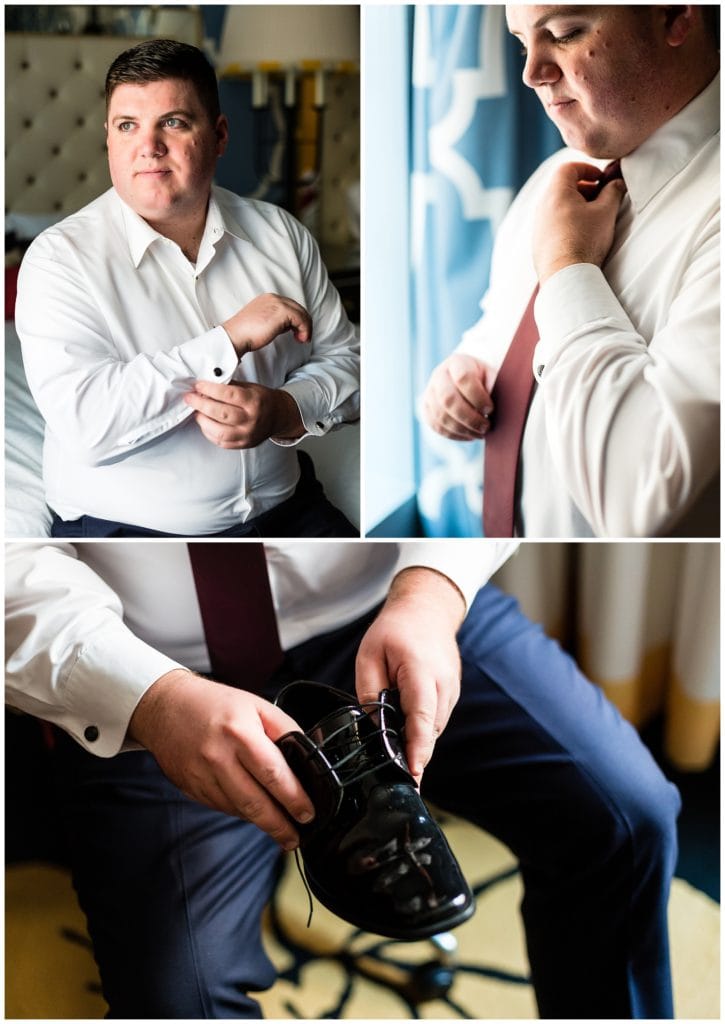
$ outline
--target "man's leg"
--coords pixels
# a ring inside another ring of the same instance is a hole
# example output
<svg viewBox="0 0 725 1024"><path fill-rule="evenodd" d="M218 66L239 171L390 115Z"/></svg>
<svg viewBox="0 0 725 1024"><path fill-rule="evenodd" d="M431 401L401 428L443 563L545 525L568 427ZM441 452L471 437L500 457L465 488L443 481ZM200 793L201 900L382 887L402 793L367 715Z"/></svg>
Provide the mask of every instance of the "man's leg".
<svg viewBox="0 0 725 1024"><path fill-rule="evenodd" d="M260 919L275 882L279 853L275 843L252 825L214 811L184 797L161 773L153 758L145 752L124 753L110 759L94 758L65 736L59 736L56 751L58 790L67 830L76 889L87 920L111 1018L260 1018L260 1006L246 993L270 987L276 974L260 943Z"/></svg>
<svg viewBox="0 0 725 1024"><path fill-rule="evenodd" d="M670 882L676 859L676 820L680 799L674 786L667 782L634 731L558 647L520 613L515 601L488 585L479 594L459 634L463 668L462 695L423 778L423 791L433 802L479 824L508 845L520 861L525 893L522 905L530 963L540 1014L544 1017L579 1018L672 1017L666 911Z"/></svg>

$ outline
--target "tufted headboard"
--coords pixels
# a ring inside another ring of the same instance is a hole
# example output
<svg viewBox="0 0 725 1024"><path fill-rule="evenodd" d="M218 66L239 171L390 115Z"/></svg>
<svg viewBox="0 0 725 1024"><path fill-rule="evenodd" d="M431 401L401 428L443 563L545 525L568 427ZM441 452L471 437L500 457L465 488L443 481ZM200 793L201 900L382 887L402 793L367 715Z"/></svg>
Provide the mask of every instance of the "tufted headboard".
<svg viewBox="0 0 725 1024"><path fill-rule="evenodd" d="M6 213L45 215L59 219L79 209L110 186L105 150L104 121L105 117L104 82L108 67L116 55L140 40L127 37L48 35L33 33L7 33L6 38L5 90L6 102L6 165ZM324 123L320 223L320 235L329 243L341 245L348 241L350 186L359 180L360 111L359 76L355 74L334 74L331 78Z"/></svg>
<svg viewBox="0 0 725 1024"><path fill-rule="evenodd" d="M104 83L107 70L114 57L139 40L126 37L74 36L8 33L6 39L5 85L6 185L6 213L37 214L64 216L79 209L110 186L105 149L104 122L105 118Z"/></svg>

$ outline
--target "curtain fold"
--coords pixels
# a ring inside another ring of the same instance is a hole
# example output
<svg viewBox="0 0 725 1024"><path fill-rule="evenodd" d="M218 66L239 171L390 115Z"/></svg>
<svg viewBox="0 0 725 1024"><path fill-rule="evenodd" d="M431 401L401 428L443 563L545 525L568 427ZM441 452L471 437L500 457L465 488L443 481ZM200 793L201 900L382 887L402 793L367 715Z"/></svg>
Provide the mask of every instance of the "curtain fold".
<svg viewBox="0 0 725 1024"><path fill-rule="evenodd" d="M705 770L717 754L720 732L719 545L714 543L636 543L527 544L498 572L495 582L518 598L525 612L575 655L584 672L637 728L643 727L659 714L664 717L664 750L670 760L679 770Z"/></svg>
<svg viewBox="0 0 725 1024"><path fill-rule="evenodd" d="M491 252L496 231L516 192L540 162L563 144L532 91L522 85L520 45L507 31L504 5L418 5L413 8L412 48L411 155L411 277L414 392L419 396L435 366L454 350L463 332L480 316L479 304L488 283ZM424 530L430 536L477 536L481 534L482 444L450 442L417 423L416 448L418 503Z"/></svg>

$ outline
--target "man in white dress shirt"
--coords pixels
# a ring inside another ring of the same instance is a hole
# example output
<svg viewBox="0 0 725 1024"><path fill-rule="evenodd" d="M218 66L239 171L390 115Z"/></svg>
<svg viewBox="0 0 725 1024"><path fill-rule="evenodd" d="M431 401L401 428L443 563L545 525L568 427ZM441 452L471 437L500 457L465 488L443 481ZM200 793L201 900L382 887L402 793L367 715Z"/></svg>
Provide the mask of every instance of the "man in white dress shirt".
<svg viewBox="0 0 725 1024"><path fill-rule="evenodd" d="M717 7L629 5L509 6L508 28L522 43L525 56L524 82L534 89L569 147L544 163L518 195L496 241L490 285L480 321L465 334L460 347L433 372L424 396L425 419L442 435L462 441L484 438L497 422L491 389L526 306L538 283L535 317L539 340L531 367L536 383L521 446L513 531L522 536L719 536L719 40ZM613 180L589 203L582 193L607 162L620 159L623 182Z"/></svg>
<svg viewBox="0 0 725 1024"><path fill-rule="evenodd" d="M20 275L16 318L29 385L46 423L44 475L47 502L55 514L55 536L103 536L153 533L183 535L356 535L355 529L324 498L308 457L295 448L302 437L322 434L358 416L359 349L357 339L308 233L286 212L269 204L242 199L211 184L216 164L228 141L227 119L220 111L215 74L199 49L167 40L151 40L122 53L110 67L106 83L108 156L113 189L37 238L24 258Z"/></svg>
<svg viewBox="0 0 725 1024"><path fill-rule="evenodd" d="M53 775L67 832L74 882L87 920L110 1014L113 1018L259 1018L254 992L273 985L275 975L261 941L261 917L274 886L279 849L297 846L296 821L305 821L314 809L273 742L297 724L272 702L280 686L294 678L329 683L370 702L387 686L397 687L405 715L407 759L425 797L496 835L519 859L525 894L522 906L532 978L541 1017L576 1018L672 1017L667 924L668 893L676 855L677 792L661 773L636 734L564 653L519 611L514 600L485 582L512 550L512 542L470 541L390 543L286 541L263 545L284 662L255 693L241 668L225 685L210 677L210 643L192 565L202 547L232 560L252 544L153 541L11 544L6 558L6 694L11 705L55 724ZM237 613L231 633L244 643L246 619Z"/></svg>

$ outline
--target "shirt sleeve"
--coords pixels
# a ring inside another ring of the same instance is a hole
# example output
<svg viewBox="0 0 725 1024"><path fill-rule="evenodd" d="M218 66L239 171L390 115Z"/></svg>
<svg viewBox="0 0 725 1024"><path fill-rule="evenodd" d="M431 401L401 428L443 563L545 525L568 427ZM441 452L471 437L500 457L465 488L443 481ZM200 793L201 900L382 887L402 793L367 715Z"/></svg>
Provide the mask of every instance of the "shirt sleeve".
<svg viewBox="0 0 725 1024"><path fill-rule="evenodd" d="M359 418L360 403L359 398L360 348L356 329L349 321L338 293L330 281L316 242L305 228L292 218L287 216L286 222L292 238L304 283L305 303L313 324L313 337L309 356L303 364L290 372L281 388L296 400L307 435L322 435L346 422L353 422ZM300 438L294 441L277 441L286 445L299 443Z"/></svg>
<svg viewBox="0 0 725 1024"><path fill-rule="evenodd" d="M125 739L129 721L140 698L157 678L180 665L136 637L123 622L123 608L120 599L90 568L79 560L73 546L68 544L10 544L6 557L6 701L13 707L60 726L91 753L106 757L136 746Z"/></svg>
<svg viewBox="0 0 725 1024"><path fill-rule="evenodd" d="M395 574L407 568L418 567L433 569L450 579L462 594L468 610L477 592L518 548L518 541L468 540L463 544L458 541L434 541L422 542L414 541L401 543Z"/></svg>
<svg viewBox="0 0 725 1024"><path fill-rule="evenodd" d="M656 536L667 532L713 478L719 467L719 403L720 381L719 332L719 215L708 222L690 256L665 323L652 338L644 338L636 329L599 268L590 264L571 265L551 277L540 290L535 309L541 340L535 352L534 364L544 405L547 438L554 462L572 497L598 536Z"/></svg>
<svg viewBox="0 0 725 1024"><path fill-rule="evenodd" d="M102 313L78 271L69 245L53 228L36 239L23 260L19 276L16 321L28 383L36 403L50 429L73 452L74 458L95 466L128 453L177 427L194 413L182 399L198 379L228 383L240 362L226 332L220 325L164 351L123 356L115 344Z"/></svg>

